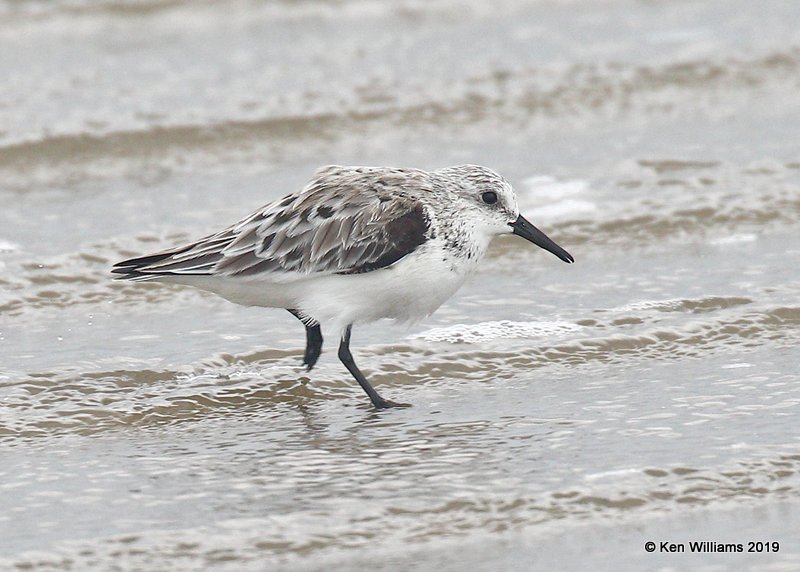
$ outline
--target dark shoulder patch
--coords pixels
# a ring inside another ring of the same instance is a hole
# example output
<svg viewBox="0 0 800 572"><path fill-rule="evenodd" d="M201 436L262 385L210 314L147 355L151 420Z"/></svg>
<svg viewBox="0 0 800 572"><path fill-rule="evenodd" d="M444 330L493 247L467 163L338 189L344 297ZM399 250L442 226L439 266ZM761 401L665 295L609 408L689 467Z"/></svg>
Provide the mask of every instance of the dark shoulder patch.
<svg viewBox="0 0 800 572"><path fill-rule="evenodd" d="M366 256L362 260L339 274L356 274L369 272L390 266L415 250L427 241L427 233L430 223L427 215L422 205L417 203L412 209L385 224L377 242L365 251Z"/></svg>

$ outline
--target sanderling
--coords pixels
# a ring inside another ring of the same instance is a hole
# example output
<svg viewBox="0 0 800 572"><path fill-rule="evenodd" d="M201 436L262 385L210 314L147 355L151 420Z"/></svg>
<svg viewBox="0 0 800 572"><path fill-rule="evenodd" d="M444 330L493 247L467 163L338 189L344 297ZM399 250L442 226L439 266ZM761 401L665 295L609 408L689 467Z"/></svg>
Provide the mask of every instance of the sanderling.
<svg viewBox="0 0 800 572"><path fill-rule="evenodd" d="M413 321L431 314L460 287L485 253L494 236L513 232L571 264L573 257L520 215L514 190L501 176L484 166L464 165L429 171L401 168L328 166L320 169L303 189L267 205L228 228L184 246L116 263L112 271L122 279L178 283L210 291L238 304L286 309L305 324L307 340L303 362L310 371L320 356L323 340L320 323L340 333L339 358L377 408L406 405L382 399L358 368L349 349L352 325L384 318Z"/></svg>

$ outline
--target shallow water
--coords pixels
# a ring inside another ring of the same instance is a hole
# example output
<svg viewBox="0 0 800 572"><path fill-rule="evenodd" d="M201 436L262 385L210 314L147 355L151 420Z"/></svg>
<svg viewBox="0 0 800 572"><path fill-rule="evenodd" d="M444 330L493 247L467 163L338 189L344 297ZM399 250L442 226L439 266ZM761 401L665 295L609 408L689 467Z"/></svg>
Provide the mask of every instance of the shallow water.
<svg viewBox="0 0 800 572"><path fill-rule="evenodd" d="M797 2L504 2L490 10L481 2L242 2L227 6L192 2L0 2L0 366L0 569L59 569L381 569L600 569L796 570L800 565L797 512L800 493L800 146L800 63ZM111 282L111 263L208 233L301 185L320 164L391 164L433 168L465 161L490 165L515 184L524 214L576 256L571 266L512 237L496 241L477 275L431 318L409 329L382 322L354 331L355 358L385 397L415 404L409 409L375 412L335 356L333 339L311 374L299 367L305 332L288 313L239 307L190 288ZM779 553L646 553L645 541L780 542Z"/></svg>

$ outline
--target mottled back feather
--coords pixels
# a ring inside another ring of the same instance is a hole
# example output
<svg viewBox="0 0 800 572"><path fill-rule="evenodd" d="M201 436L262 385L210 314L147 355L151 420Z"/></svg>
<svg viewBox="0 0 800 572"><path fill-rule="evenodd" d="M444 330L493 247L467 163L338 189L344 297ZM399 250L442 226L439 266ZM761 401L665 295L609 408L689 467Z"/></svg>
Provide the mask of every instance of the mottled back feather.
<svg viewBox="0 0 800 572"><path fill-rule="evenodd" d="M223 275L244 277L259 274L355 274L369 272L390 266L422 245L430 236L430 214L418 197L420 192L431 192L430 173L411 169L400 169L330 166L320 170L304 189L265 206L234 226L178 249L119 262L112 271L128 279L141 280L166 275Z"/></svg>

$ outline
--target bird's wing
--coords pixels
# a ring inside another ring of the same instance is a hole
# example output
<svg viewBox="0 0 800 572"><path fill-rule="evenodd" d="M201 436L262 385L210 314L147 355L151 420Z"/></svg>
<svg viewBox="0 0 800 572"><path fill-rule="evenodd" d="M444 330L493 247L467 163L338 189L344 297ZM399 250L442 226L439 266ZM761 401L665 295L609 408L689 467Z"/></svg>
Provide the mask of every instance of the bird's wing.
<svg viewBox="0 0 800 572"><path fill-rule="evenodd" d="M134 279L154 278L160 275L216 275L245 277L264 273L277 280L314 274L354 274L368 272L389 266L413 251L428 239L431 216L417 196L420 182L424 190L425 173L413 170L333 167L321 169L303 190L265 206L235 225L179 249L125 261L116 265L113 271ZM405 190L413 178L415 194Z"/></svg>

